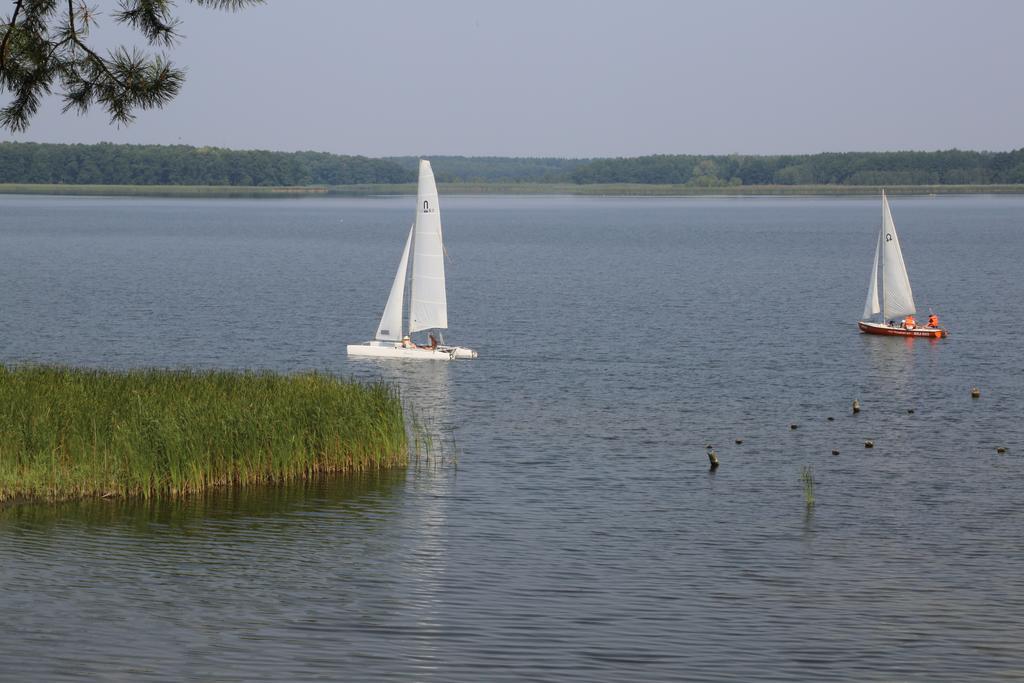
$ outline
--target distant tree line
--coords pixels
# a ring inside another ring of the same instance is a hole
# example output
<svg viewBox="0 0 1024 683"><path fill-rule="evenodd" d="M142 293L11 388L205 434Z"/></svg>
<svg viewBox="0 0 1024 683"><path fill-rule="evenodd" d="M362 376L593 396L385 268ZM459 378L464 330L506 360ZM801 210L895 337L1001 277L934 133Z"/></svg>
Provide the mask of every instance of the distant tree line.
<svg viewBox="0 0 1024 683"><path fill-rule="evenodd" d="M1024 184L1024 148L1009 152L942 151L932 152L858 152L763 156L741 155L704 156L692 155L658 155L629 158L584 159L430 156L437 181L455 183L606 183L677 184L701 187L752 185L869 185ZM77 145L0 142L0 183L170 185L286 186L412 183L416 178L418 157L407 156L379 159L314 152L237 151L210 147L118 145L113 144Z"/></svg>
<svg viewBox="0 0 1024 683"><path fill-rule="evenodd" d="M415 181L415 174L393 162L358 156L346 156L315 152L238 151L209 147L99 144L81 145L0 142L0 183L256 186L285 186L402 183Z"/></svg>
<svg viewBox="0 0 1024 683"><path fill-rule="evenodd" d="M659 155L631 158L597 159L572 170L571 181L580 184L609 183L682 184L711 187L734 185L903 185L1024 183L1024 148L1015 151L995 153L953 150L932 152L858 152L765 156L735 155L721 156Z"/></svg>
<svg viewBox="0 0 1024 683"><path fill-rule="evenodd" d="M438 182L465 182L469 183L508 182L557 183L573 182L571 173L590 162L585 159L504 157L428 156ZM413 156L385 157L414 173L417 169L419 157Z"/></svg>

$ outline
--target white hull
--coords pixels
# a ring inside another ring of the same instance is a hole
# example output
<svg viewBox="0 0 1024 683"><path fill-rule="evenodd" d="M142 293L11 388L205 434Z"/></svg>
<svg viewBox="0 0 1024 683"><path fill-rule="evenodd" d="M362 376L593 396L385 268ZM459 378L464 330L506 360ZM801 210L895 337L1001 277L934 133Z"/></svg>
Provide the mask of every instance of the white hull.
<svg viewBox="0 0 1024 683"><path fill-rule="evenodd" d="M394 358L412 360L434 360L473 359L478 357L478 353L474 350L463 347L440 345L433 349L429 348L407 348L396 342L388 342L374 341L361 344L347 345L347 352L349 356L354 356L384 358Z"/></svg>

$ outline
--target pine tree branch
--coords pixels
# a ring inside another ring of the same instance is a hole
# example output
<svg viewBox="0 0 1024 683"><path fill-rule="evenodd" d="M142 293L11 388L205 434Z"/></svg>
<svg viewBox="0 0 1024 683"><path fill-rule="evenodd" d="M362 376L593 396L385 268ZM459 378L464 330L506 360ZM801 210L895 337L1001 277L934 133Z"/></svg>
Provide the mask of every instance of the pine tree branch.
<svg viewBox="0 0 1024 683"><path fill-rule="evenodd" d="M72 42L90 57L94 64L100 68L104 74L120 87L125 90L128 90L128 86L112 73L108 67L106 61L90 49L85 43L81 41L76 30L74 20L74 0L68 0L68 18L69 36Z"/></svg>
<svg viewBox="0 0 1024 683"><path fill-rule="evenodd" d="M194 4L220 10L237 11L249 5L261 4L266 0L191 0Z"/></svg>
<svg viewBox="0 0 1024 683"><path fill-rule="evenodd" d="M43 96L51 93L56 78L63 87L64 112L74 109L84 114L94 105L107 110L112 123L127 124L134 119L133 111L163 107L179 94L186 72L176 68L163 53L150 56L139 50L120 47L109 50L102 56L90 46L90 28L95 22L94 11L85 4L88 0L5 0L15 5L10 19L0 22L0 91L9 92L12 99L0 109L0 128L17 132L25 129L39 108ZM179 20L172 15L174 0L119 0L121 12L114 12L113 19L138 31L153 45L171 46L177 41ZM263 4L264 0L186 0L196 5L222 10L238 10L248 6Z"/></svg>
<svg viewBox="0 0 1024 683"><path fill-rule="evenodd" d="M22 6L23 0L16 0L13 14L11 20L5 33L2 41L0 41L0 81L2 83L7 54L7 48L9 40L15 28L18 16Z"/></svg>
<svg viewBox="0 0 1024 683"><path fill-rule="evenodd" d="M151 44L160 44L167 47L172 46L178 39L177 28L181 22L170 15L166 0L120 0L121 10L113 15L115 20L120 23L124 23L141 32Z"/></svg>

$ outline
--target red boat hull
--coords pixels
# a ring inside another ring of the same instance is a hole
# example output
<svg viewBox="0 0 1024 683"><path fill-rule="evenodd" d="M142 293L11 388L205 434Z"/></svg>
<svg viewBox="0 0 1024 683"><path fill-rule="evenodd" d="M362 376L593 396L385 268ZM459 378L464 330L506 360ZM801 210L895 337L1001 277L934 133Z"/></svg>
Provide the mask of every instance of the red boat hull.
<svg viewBox="0 0 1024 683"><path fill-rule="evenodd" d="M933 327L921 327L905 328L902 326L890 326L886 324L860 321L858 325L861 331L865 333L871 334L891 336L914 337L941 338L948 336L947 332L943 328Z"/></svg>

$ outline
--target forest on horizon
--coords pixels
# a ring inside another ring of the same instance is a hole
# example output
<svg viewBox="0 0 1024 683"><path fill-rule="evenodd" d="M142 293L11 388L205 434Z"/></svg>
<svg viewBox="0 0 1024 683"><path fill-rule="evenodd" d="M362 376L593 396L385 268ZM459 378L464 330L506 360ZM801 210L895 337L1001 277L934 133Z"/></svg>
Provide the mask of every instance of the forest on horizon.
<svg viewBox="0 0 1024 683"><path fill-rule="evenodd" d="M707 188L767 185L975 185L1024 183L1024 148L1008 152L950 150L931 152L848 152L801 155L654 155L625 158L568 159L562 158L430 156L437 180L442 183L643 184L682 185ZM272 187L402 184L415 182L418 156L373 158L316 152L279 152L176 145L61 144L4 141L0 143L0 184L138 185Z"/></svg>

